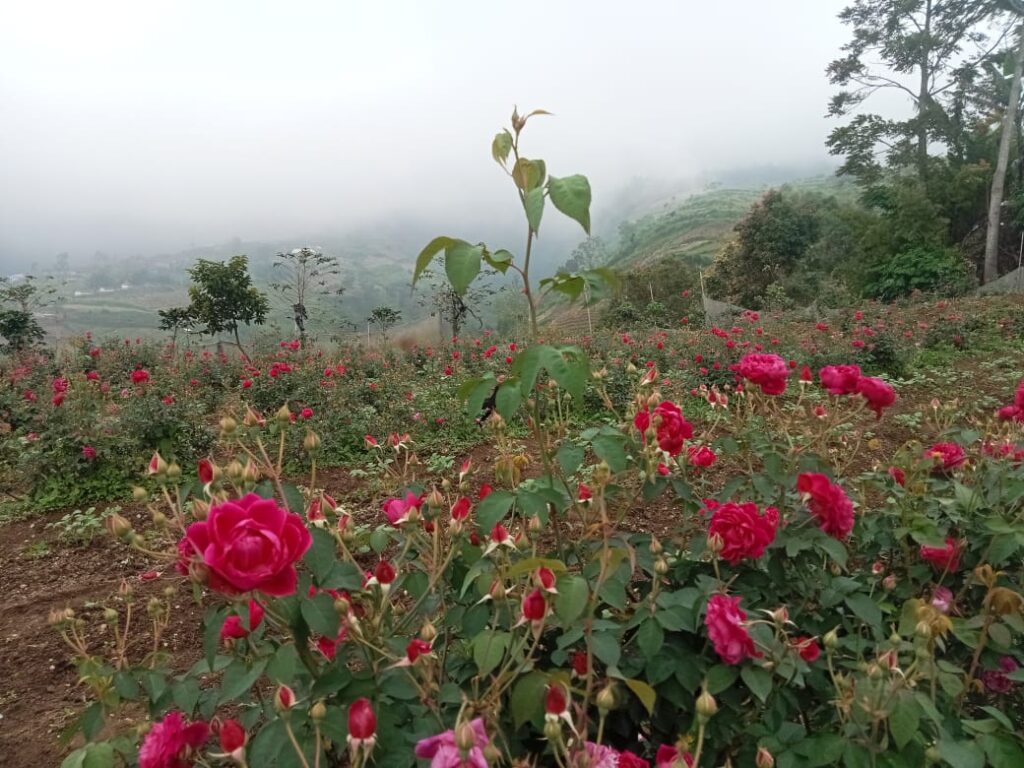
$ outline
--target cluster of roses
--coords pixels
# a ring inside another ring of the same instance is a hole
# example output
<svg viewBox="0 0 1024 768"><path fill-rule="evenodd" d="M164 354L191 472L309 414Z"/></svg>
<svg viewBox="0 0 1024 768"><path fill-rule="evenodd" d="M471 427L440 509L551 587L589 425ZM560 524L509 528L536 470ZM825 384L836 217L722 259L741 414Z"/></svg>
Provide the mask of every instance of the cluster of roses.
<svg viewBox="0 0 1024 768"><path fill-rule="evenodd" d="M822 386L832 395L839 396L860 395L879 419L884 409L890 407L897 400L893 386L878 378L864 376L859 366L854 365L824 366L818 374ZM780 356L772 354L751 354L745 356L733 368L738 377L758 386L763 394L775 396L785 393L792 367ZM801 382L808 382L812 380L809 369L805 367L800 377Z"/></svg>
<svg viewBox="0 0 1024 768"><path fill-rule="evenodd" d="M1024 379L1018 385L1013 403L1005 406L998 411L998 418L1003 421L1010 421L1024 424Z"/></svg>

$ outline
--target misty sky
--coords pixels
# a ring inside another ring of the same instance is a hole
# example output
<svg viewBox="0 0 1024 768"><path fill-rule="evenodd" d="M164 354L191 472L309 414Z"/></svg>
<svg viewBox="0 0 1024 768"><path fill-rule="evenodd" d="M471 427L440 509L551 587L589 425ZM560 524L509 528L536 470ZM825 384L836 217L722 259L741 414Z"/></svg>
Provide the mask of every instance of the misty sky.
<svg viewBox="0 0 1024 768"><path fill-rule="evenodd" d="M437 219L438 229L515 204L509 183L489 157L489 141L517 103L523 109L543 107L558 115L532 122L524 139L526 155L544 157L555 176L581 172L591 177L597 209L603 197L635 176L678 179L748 165L826 162L826 103L832 91L823 72L849 34L836 19L843 0L599 0L492 2L485 0L275 0L144 0L91 2L34 0L7 4L0 20L0 256L44 259L66 249L75 259L101 249L116 253L151 252L240 237L246 240L345 230L384 215L412 213Z"/></svg>

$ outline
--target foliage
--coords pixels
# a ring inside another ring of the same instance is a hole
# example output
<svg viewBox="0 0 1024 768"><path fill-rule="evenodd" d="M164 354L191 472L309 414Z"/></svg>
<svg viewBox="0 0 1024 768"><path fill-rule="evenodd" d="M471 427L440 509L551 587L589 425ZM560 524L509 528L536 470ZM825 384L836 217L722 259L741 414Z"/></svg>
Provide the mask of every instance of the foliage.
<svg viewBox="0 0 1024 768"><path fill-rule="evenodd" d="M190 316L203 326L203 334L214 335L224 332L233 334L236 346L246 356L239 337L239 324L263 324L269 308L267 297L253 285L248 270L248 259L240 254L225 262L218 262L201 259L188 271L193 283L189 290L190 304L188 310Z"/></svg>
<svg viewBox="0 0 1024 768"><path fill-rule="evenodd" d="M15 353L20 352L42 342L45 337L45 333L32 314L18 309L0 309L0 335L5 339L4 351Z"/></svg>
<svg viewBox="0 0 1024 768"><path fill-rule="evenodd" d="M325 254L321 248L302 247L283 253L278 253L273 263L274 268L283 272L283 279L271 283L271 288L279 293L287 302L300 342L305 346L307 338L307 324L310 319L310 312L315 308L309 304L317 294L323 296L327 295L340 296L344 289L335 283L340 271L337 257Z"/></svg>
<svg viewBox="0 0 1024 768"><path fill-rule="evenodd" d="M906 296L915 291L936 292L946 295L960 295L972 286L973 280L968 267L958 252L950 249L918 247L898 254L874 270L866 287L868 295L887 301Z"/></svg>
<svg viewBox="0 0 1024 768"><path fill-rule="evenodd" d="M401 319L401 311L387 306L380 306L373 309L366 322L376 325L380 330L382 337L386 339L388 330L395 326Z"/></svg>
<svg viewBox="0 0 1024 768"><path fill-rule="evenodd" d="M63 544L71 546L86 546L90 544L104 532L104 520L107 516L119 513L120 507L111 507L101 514L97 512L96 507L90 507L85 510L76 509L66 514L48 526L58 530L58 540Z"/></svg>

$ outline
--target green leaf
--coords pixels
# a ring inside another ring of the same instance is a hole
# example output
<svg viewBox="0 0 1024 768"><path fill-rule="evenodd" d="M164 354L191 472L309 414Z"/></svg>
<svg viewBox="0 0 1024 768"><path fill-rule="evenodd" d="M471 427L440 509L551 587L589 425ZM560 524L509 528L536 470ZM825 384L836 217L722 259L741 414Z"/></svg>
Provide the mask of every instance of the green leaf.
<svg viewBox="0 0 1024 768"><path fill-rule="evenodd" d="M301 601L301 614L312 632L333 639L337 637L339 629L339 619L334 606L334 601L331 595L326 593L318 593L314 597Z"/></svg>
<svg viewBox="0 0 1024 768"><path fill-rule="evenodd" d="M544 711L543 703L547 678L543 673L534 670L521 677L514 685L510 700L510 706L516 730L528 722L534 721L542 716Z"/></svg>
<svg viewBox="0 0 1024 768"><path fill-rule="evenodd" d="M555 613L564 626L570 626L582 616L586 608L589 597L589 587L586 579L579 576L563 576L558 579L557 584L558 594L555 598L554 605Z"/></svg>
<svg viewBox="0 0 1024 768"><path fill-rule="evenodd" d="M664 644L664 631L658 622L653 617L645 620L639 627L637 633L637 643L638 647L645 657L649 659L655 656Z"/></svg>
<svg viewBox="0 0 1024 768"><path fill-rule="evenodd" d="M501 249L492 253L485 250L483 257L485 262L490 266L502 274L506 272L513 262L513 255L507 250Z"/></svg>
<svg viewBox="0 0 1024 768"><path fill-rule="evenodd" d="M472 245L464 241L458 241L445 248L445 270L453 290L460 295L464 295L469 286L479 273L481 268L481 261L484 250L483 245Z"/></svg>
<svg viewBox="0 0 1024 768"><path fill-rule="evenodd" d="M505 165L513 145L513 138L511 134L507 129L504 129L493 138L491 150L493 159L498 163L503 166Z"/></svg>
<svg viewBox="0 0 1024 768"><path fill-rule="evenodd" d="M845 602L852 612L859 618L868 624L874 626L880 626L883 620L882 612L878 606L868 595L861 593L857 593L847 597Z"/></svg>
<svg viewBox="0 0 1024 768"><path fill-rule="evenodd" d="M557 574L565 573L566 567L562 562L556 559L539 557L531 557L519 561L507 569L504 573L505 578L510 579L514 579L524 574L532 572L540 568L547 568Z"/></svg>
<svg viewBox="0 0 1024 768"><path fill-rule="evenodd" d="M249 667L241 660L236 661L230 666L225 671L218 700L220 704L237 699L248 693L251 688L261 676L268 663L268 658L262 658Z"/></svg>
<svg viewBox="0 0 1024 768"><path fill-rule="evenodd" d="M815 768L836 763L843 756L848 744L847 740L836 734L820 734L807 739L800 745L801 751L808 759L806 765L810 768Z"/></svg>
<svg viewBox="0 0 1024 768"><path fill-rule="evenodd" d="M550 198L555 207L562 213L578 222L587 234L590 235L590 215L591 191L589 182L585 176L578 175L560 178L550 177L547 186Z"/></svg>
<svg viewBox="0 0 1024 768"><path fill-rule="evenodd" d="M974 742L957 742L947 739L942 739L936 745L942 759L954 768L985 768L985 755Z"/></svg>
<svg viewBox="0 0 1024 768"><path fill-rule="evenodd" d="M334 537L326 531L319 528L311 529L312 544L303 558L303 562L312 575L318 586L324 586L323 581L327 578L337 561L336 544Z"/></svg>
<svg viewBox="0 0 1024 768"><path fill-rule="evenodd" d="M654 707L656 702L656 692L652 687L645 682L635 679L624 679L624 683L639 699L649 714L653 714Z"/></svg>
<svg viewBox="0 0 1024 768"><path fill-rule="evenodd" d="M192 715L194 711L200 695L200 689L198 681L193 678L186 678L172 686L172 699L177 707L187 715Z"/></svg>
<svg viewBox="0 0 1024 768"><path fill-rule="evenodd" d="M302 515L305 510L305 500L300 490L295 486L289 483L284 483L282 486L286 507L289 511Z"/></svg>
<svg viewBox="0 0 1024 768"><path fill-rule="evenodd" d="M478 526L481 530L488 532L507 514L515 499L514 495L507 491L493 491L478 504L475 512Z"/></svg>
<svg viewBox="0 0 1024 768"><path fill-rule="evenodd" d="M521 157L513 167L511 173L514 182L521 191L527 192L542 185L546 176L546 163L542 160L532 160Z"/></svg>
<svg viewBox="0 0 1024 768"><path fill-rule="evenodd" d="M212 670L214 661L220 646L220 633L224 620L229 612L227 607L211 607L204 613L204 632L203 645L208 668Z"/></svg>
<svg viewBox="0 0 1024 768"><path fill-rule="evenodd" d="M555 380L558 385L570 393L577 401L581 399L590 374L589 365L589 359L580 348L572 346L541 347L541 362Z"/></svg>
<svg viewBox="0 0 1024 768"><path fill-rule="evenodd" d="M817 546L825 552L841 567L846 567L848 553L845 545L841 542L827 535L824 535L816 541Z"/></svg>
<svg viewBox="0 0 1024 768"><path fill-rule="evenodd" d="M1024 765L1024 752L1018 742L1008 735L985 735L977 738L984 750L991 768L1019 768Z"/></svg>
<svg viewBox="0 0 1024 768"><path fill-rule="evenodd" d="M538 186L531 189L526 194L524 200L524 206L530 230L535 233L539 232L539 227L541 222L544 206L544 189Z"/></svg>
<svg viewBox="0 0 1024 768"><path fill-rule="evenodd" d="M507 421L513 417L520 407L522 400L522 396L518 382L514 380L504 382L499 388L496 397L495 406L500 416Z"/></svg>
<svg viewBox="0 0 1024 768"><path fill-rule="evenodd" d="M591 643L593 650L595 656L609 667L616 667L621 657L621 649L618 637L610 632L603 631L593 633L591 639Z"/></svg>
<svg viewBox="0 0 1024 768"><path fill-rule="evenodd" d="M920 723L920 709L914 699L906 696L901 696L895 702L889 716L889 727L896 745L901 750L914 739L917 734Z"/></svg>
<svg viewBox="0 0 1024 768"><path fill-rule="evenodd" d="M602 434L594 437L591 441L591 445L596 455L608 464L614 474L624 471L627 466L627 458L624 446L625 438L618 434Z"/></svg>
<svg viewBox="0 0 1024 768"><path fill-rule="evenodd" d="M585 452L582 447L569 443L563 443L559 448L556 454L556 458L563 473L567 476L574 474L579 468L584 460Z"/></svg>
<svg viewBox="0 0 1024 768"><path fill-rule="evenodd" d="M770 672L760 667L752 666L744 666L741 671L740 675L743 681L751 691L762 703L766 702L768 696L771 691L772 685L772 676Z"/></svg>
<svg viewBox="0 0 1024 768"><path fill-rule="evenodd" d="M739 675L739 671L735 666L720 664L712 667L708 670L706 677L708 691L713 695L717 695L731 686L735 681Z"/></svg>
<svg viewBox="0 0 1024 768"><path fill-rule="evenodd" d="M61 768L82 768L86 756L90 745L75 750L64 759L61 764Z"/></svg>
<svg viewBox="0 0 1024 768"><path fill-rule="evenodd" d="M298 652L294 644L288 644L280 646L271 658L266 669L266 674L270 679L279 683L291 685L294 680L299 661Z"/></svg>
<svg viewBox="0 0 1024 768"><path fill-rule="evenodd" d="M115 760L116 758L114 749L112 744L104 742L87 745L84 759L81 764L81 768L113 768L116 764Z"/></svg>
<svg viewBox="0 0 1024 768"><path fill-rule="evenodd" d="M472 389L467 398L466 405L467 412L471 417L475 418L481 413L484 402L494 390L496 383L494 375L489 373L479 379L475 387ZM461 395L462 388L459 389Z"/></svg>
<svg viewBox="0 0 1024 768"><path fill-rule="evenodd" d="M422 273L429 265L437 254L451 247L457 242L462 242L447 236L439 236L430 241L424 249L419 254L416 261L413 278L413 286L417 281Z"/></svg>
<svg viewBox="0 0 1024 768"><path fill-rule="evenodd" d="M482 677L487 675L499 666L510 644L512 636L507 632L492 630L488 630L477 635L473 642L473 657L478 669L478 673Z"/></svg>

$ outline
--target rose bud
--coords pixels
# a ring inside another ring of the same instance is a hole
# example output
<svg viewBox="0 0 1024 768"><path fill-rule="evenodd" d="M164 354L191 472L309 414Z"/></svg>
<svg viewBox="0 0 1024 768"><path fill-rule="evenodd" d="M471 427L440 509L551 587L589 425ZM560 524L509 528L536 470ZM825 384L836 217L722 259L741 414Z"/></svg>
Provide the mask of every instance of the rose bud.
<svg viewBox="0 0 1024 768"><path fill-rule="evenodd" d="M105 523L107 531L119 539L124 539L134 532L131 523L125 518L119 514L114 513L107 516Z"/></svg>
<svg viewBox="0 0 1024 768"><path fill-rule="evenodd" d="M696 701L696 710L698 718L706 722L718 712L718 706L715 700L705 688Z"/></svg>
<svg viewBox="0 0 1024 768"><path fill-rule="evenodd" d="M236 719L228 719L221 723L218 730L218 735L220 746L223 752L231 757L240 764L244 761L244 747L247 741L247 732Z"/></svg>
<svg viewBox="0 0 1024 768"><path fill-rule="evenodd" d="M372 751L375 744L375 735L377 724L377 719L371 702L365 698L359 698L350 705L348 713L348 743L352 752L364 751L367 755Z"/></svg>
<svg viewBox="0 0 1024 768"><path fill-rule="evenodd" d="M756 768L774 768L775 762L771 753L765 747L760 747L757 752L755 759L755 764Z"/></svg>
<svg viewBox="0 0 1024 768"><path fill-rule="evenodd" d="M569 699L568 694L564 686L560 682L552 685L548 686L545 698L545 716L546 720L558 720L568 715L568 709Z"/></svg>
<svg viewBox="0 0 1024 768"><path fill-rule="evenodd" d="M274 701L275 709L279 712L286 712L295 706L295 695L292 689L285 685L280 685L276 692Z"/></svg>

